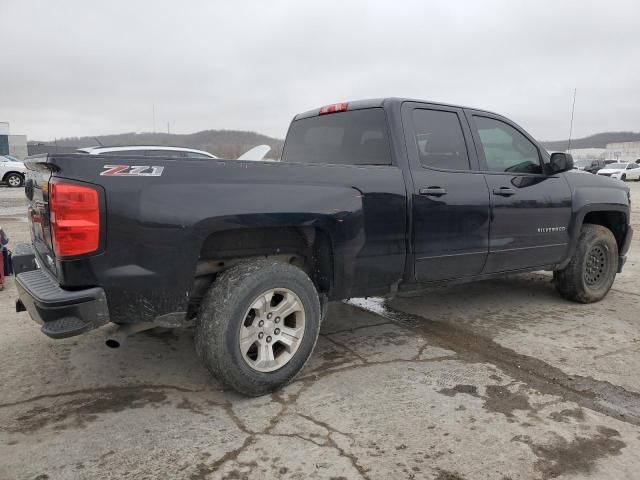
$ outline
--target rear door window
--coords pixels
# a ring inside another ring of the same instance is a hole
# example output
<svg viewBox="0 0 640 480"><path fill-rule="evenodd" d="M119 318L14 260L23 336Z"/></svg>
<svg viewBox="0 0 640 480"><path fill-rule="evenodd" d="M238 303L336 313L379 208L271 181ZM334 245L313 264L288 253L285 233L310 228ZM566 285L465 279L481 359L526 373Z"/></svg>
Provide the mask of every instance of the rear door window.
<svg viewBox="0 0 640 480"><path fill-rule="evenodd" d="M454 170L470 170L468 154L462 129L458 116L455 112L423 109L417 109L412 112L416 144L420 161L423 167Z"/></svg>
<svg viewBox="0 0 640 480"><path fill-rule="evenodd" d="M300 119L292 122L287 137L282 156L282 162L349 165L388 165L392 163L385 115L382 108L371 108L330 114Z"/></svg>

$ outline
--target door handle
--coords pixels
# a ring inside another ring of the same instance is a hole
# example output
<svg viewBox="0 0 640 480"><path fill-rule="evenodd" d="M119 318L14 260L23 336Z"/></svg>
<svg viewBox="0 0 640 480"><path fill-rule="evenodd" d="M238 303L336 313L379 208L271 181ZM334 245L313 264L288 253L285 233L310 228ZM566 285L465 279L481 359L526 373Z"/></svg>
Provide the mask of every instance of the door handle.
<svg viewBox="0 0 640 480"><path fill-rule="evenodd" d="M446 189L439 187L429 187L427 188L421 188L419 191L420 195L430 196L434 196L437 197L442 196L446 194Z"/></svg>
<svg viewBox="0 0 640 480"><path fill-rule="evenodd" d="M493 194L507 197L514 195L516 193L513 189L506 187L502 187L498 188L494 188L493 190Z"/></svg>

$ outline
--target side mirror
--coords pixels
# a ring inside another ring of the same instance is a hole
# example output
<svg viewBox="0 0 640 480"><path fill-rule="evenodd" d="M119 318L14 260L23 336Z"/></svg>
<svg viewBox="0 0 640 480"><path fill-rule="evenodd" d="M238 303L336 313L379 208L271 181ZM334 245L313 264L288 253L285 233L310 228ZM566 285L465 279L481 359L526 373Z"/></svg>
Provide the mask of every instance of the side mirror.
<svg viewBox="0 0 640 480"><path fill-rule="evenodd" d="M556 152L551 155L550 162L548 170L549 174L555 174L571 170L574 168L574 164L573 159L571 154L559 152Z"/></svg>

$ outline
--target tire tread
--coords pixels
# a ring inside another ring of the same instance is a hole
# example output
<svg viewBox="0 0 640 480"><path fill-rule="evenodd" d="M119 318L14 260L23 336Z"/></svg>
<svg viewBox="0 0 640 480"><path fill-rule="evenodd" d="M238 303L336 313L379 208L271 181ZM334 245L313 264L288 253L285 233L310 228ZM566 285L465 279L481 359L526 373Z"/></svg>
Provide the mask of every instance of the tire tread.
<svg viewBox="0 0 640 480"><path fill-rule="evenodd" d="M259 259L238 264L220 274L204 297L196 323L195 343L197 352L211 373L227 386L249 396L257 396L270 392L291 381L304 366L311 355L318 337L321 315L320 300L314 285L304 271L292 265L275 260ZM243 374L243 369L236 365L227 345L227 337L228 327L235 328L234 322L238 309L249 308L242 305L243 296L248 289L263 282L268 283L271 278L284 276L291 278L302 292L306 292L307 302L311 301L311 311L305 310L306 319L305 336L313 335L313 342L305 358L299 358L298 353L302 353L302 345L288 364L274 372L252 375Z"/></svg>
<svg viewBox="0 0 640 480"><path fill-rule="evenodd" d="M554 281L556 288L563 297L569 300L581 303L592 303L601 300L608 292L614 280L617 269L617 263L618 253L617 244L612 232L607 228L601 225L593 224L584 224L581 229L576 250L568 265L563 269L554 272ZM584 257L590 248L597 240L604 241L613 252L612 256L615 263L611 277L605 286L596 292L590 291L585 285L583 281L583 271Z"/></svg>

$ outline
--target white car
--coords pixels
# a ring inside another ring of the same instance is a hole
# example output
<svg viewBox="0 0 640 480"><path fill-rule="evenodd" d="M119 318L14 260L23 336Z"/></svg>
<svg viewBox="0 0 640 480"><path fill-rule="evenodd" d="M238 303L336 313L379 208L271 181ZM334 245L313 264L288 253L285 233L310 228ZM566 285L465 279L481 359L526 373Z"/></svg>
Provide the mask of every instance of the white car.
<svg viewBox="0 0 640 480"><path fill-rule="evenodd" d="M219 158L208 152L200 150L182 147L158 146L120 146L116 147L96 146L94 147L79 148L77 152L86 153L93 155L112 155L116 156L125 155L133 155L154 156L182 158L198 158L217 159ZM259 145L246 152L237 159L240 160L252 160L259 161L263 160L265 155L271 150L271 147L264 145Z"/></svg>
<svg viewBox="0 0 640 480"><path fill-rule="evenodd" d="M205 151L181 147L159 146L123 146L113 147L97 146L78 149L78 152L85 153L92 155L100 155L115 156L128 155L164 157L189 158L198 158L217 159L217 157Z"/></svg>
<svg viewBox="0 0 640 480"><path fill-rule="evenodd" d="M20 187L24 185L24 181L26 170L24 163L12 156L8 155L0 156L0 179L10 187Z"/></svg>
<svg viewBox="0 0 640 480"><path fill-rule="evenodd" d="M632 162L621 162L617 163L613 163L606 165L607 166L597 172L598 175L609 176L609 177L618 179L623 181L630 180L640 181L640 165Z"/></svg>

